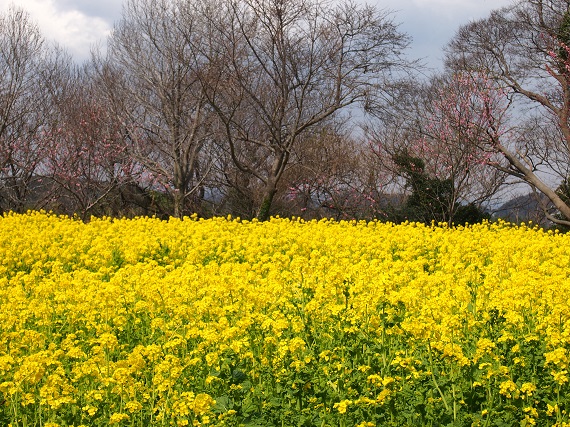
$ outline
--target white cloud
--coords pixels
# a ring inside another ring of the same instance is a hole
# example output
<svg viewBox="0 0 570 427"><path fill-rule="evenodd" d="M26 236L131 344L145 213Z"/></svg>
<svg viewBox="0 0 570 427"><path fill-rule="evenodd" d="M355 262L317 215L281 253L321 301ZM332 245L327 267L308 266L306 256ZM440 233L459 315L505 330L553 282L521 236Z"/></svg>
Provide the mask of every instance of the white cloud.
<svg viewBox="0 0 570 427"><path fill-rule="evenodd" d="M79 61L89 58L91 48L97 43L103 43L111 28L111 24L101 17L95 16L89 16L75 8L69 7L65 9L57 6L54 0L19 0L16 4L10 0L0 0L0 11L6 11L10 4L15 4L30 13L31 17L39 26L46 39L55 41L65 48Z"/></svg>

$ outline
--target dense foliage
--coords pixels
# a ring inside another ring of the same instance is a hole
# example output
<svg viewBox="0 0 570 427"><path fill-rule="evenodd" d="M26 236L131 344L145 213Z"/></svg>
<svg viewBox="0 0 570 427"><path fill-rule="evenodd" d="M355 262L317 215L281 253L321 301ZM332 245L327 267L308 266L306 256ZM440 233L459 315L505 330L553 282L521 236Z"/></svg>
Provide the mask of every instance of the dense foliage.
<svg viewBox="0 0 570 427"><path fill-rule="evenodd" d="M93 219L89 222L39 213L5 215L0 222L0 424L14 426L151 426L155 425L272 426L536 425L561 426L569 422L568 372L570 337L569 235L522 226L489 223L455 228L409 224L286 220L260 222L226 218L169 220L142 218L131 220Z"/></svg>

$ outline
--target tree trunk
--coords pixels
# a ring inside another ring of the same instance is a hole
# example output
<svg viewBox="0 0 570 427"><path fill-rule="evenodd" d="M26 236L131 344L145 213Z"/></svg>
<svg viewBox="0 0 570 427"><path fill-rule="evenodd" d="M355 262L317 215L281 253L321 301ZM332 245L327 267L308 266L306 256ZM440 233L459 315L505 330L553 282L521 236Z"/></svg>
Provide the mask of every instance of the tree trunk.
<svg viewBox="0 0 570 427"><path fill-rule="evenodd" d="M263 197L262 202L258 211L257 218L260 221L267 221L270 217L270 211L276 191L276 181L273 177L267 181L267 182Z"/></svg>
<svg viewBox="0 0 570 427"><path fill-rule="evenodd" d="M177 188L174 192L173 199L173 203L174 217L178 218L182 218L184 209L183 210L184 204L184 191L182 191L178 189Z"/></svg>
<svg viewBox="0 0 570 427"><path fill-rule="evenodd" d="M503 146L499 144L498 147L503 154L514 168L521 173L524 177L523 179L529 184L537 189L545 195L555 206L566 219L570 221L570 207L562 200L560 196L540 179L536 175L533 171L528 168L517 158Z"/></svg>

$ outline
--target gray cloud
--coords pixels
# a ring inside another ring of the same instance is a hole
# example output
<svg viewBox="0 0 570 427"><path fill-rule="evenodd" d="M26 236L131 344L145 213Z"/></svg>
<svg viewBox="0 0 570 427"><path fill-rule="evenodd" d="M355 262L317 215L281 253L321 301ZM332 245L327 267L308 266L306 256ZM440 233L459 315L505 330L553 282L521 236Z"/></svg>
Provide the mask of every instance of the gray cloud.
<svg viewBox="0 0 570 427"><path fill-rule="evenodd" d="M76 10L86 15L86 16L99 17L105 20L111 25L120 18L122 7L122 2L119 0L58 0L54 2L57 10L64 12L71 10Z"/></svg>
<svg viewBox="0 0 570 427"><path fill-rule="evenodd" d="M415 58L424 58L429 67L439 68L443 56L442 48L456 32L460 25L488 14L490 10L510 4L512 0L380 0L376 6L394 11L394 21L401 23L400 29L413 37L410 55ZM27 10L39 24L46 37L54 40L69 50L79 62L89 57L91 48L96 44L104 45L106 38L114 23L121 18L122 0L0 0L0 11L6 10L11 2Z"/></svg>
<svg viewBox="0 0 570 427"><path fill-rule="evenodd" d="M379 6L395 12L394 17L395 22L401 23L400 29L410 35L413 39L410 55L415 58L424 58L424 62L431 68L439 68L444 55L443 48L449 42L461 25L465 24L473 20L488 16L491 10L510 5L513 0L396 0L385 0L380 2Z"/></svg>

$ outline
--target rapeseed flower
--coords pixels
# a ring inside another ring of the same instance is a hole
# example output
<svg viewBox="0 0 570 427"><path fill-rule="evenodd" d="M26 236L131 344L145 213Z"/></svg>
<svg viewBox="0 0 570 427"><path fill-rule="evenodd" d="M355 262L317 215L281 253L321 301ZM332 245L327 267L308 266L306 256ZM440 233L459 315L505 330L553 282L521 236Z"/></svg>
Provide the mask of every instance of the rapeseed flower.
<svg viewBox="0 0 570 427"><path fill-rule="evenodd" d="M227 218L170 220L93 218L88 222L36 212L6 215L0 221L0 418L13 425L192 425L232 426L252 421L267 425L315 424L369 426L375 425L472 424L503 413L527 426L569 423L568 374L570 339L569 235L502 223L486 223L465 227L328 220L306 221L275 218L265 223Z"/></svg>

